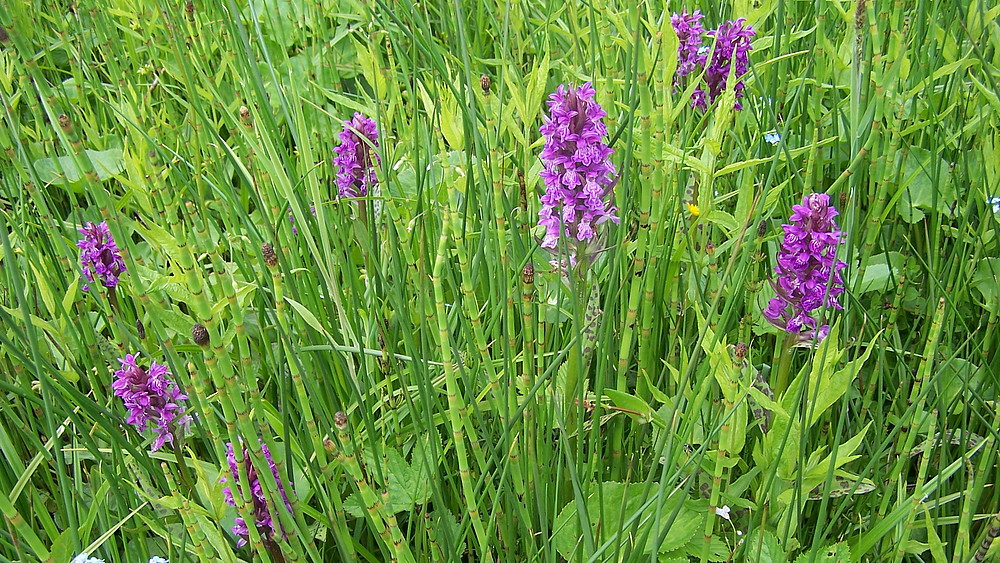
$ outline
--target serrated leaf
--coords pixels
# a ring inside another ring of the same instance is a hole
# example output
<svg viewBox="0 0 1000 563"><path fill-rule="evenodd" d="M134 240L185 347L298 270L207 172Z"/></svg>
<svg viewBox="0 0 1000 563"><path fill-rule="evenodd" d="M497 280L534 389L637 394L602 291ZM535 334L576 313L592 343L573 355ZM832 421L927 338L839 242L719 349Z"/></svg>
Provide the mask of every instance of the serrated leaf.
<svg viewBox="0 0 1000 563"><path fill-rule="evenodd" d="M786 555L780 543L774 534L767 530L754 529L749 532L744 543L745 547L743 553L743 561L747 563L786 563Z"/></svg>

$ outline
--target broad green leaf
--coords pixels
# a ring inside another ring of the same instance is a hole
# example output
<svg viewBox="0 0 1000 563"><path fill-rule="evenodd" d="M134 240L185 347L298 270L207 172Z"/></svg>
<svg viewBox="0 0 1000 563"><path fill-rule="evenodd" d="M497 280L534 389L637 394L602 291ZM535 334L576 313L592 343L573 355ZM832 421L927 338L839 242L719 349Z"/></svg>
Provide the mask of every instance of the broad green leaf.
<svg viewBox="0 0 1000 563"><path fill-rule="evenodd" d="M615 406L623 412L639 422L644 424L650 422L654 415L653 409L641 398L622 392L612 389L606 389L605 393Z"/></svg>
<svg viewBox="0 0 1000 563"><path fill-rule="evenodd" d="M950 166L947 161L925 149L917 147L909 147L902 164L903 176L901 183L904 187L894 198L897 202L897 211L902 219L910 224L922 220L926 211L934 211L944 214L948 213L957 200L954 187L950 181Z"/></svg>
<svg viewBox="0 0 1000 563"><path fill-rule="evenodd" d="M809 390L808 397L811 404L809 414L809 426L815 424L823 413L846 393L866 362L875 346L875 342L881 337L881 331L871 339L860 357L847 363L842 369L832 371L832 365L828 362L824 363L820 372L818 364L814 364L812 385ZM820 349L817 353L822 355L822 344ZM813 395L813 389L818 389Z"/></svg>
<svg viewBox="0 0 1000 563"><path fill-rule="evenodd" d="M35 267L33 263L29 265L35 277L36 287L51 319L58 316L55 304L55 298L52 289L47 280L47 277L42 275Z"/></svg>
<svg viewBox="0 0 1000 563"><path fill-rule="evenodd" d="M982 296L983 300L981 304L986 310L994 314L1000 314L1000 258L994 257L988 257L982 259L977 263L969 284L973 288L977 290Z"/></svg>
<svg viewBox="0 0 1000 563"><path fill-rule="evenodd" d="M657 509L656 501L647 504L648 499L643 499L645 484L625 484L614 482L604 482L591 485L589 495L586 500L586 509L597 546L617 536L617 540L646 538L645 545L633 548L642 553L651 553L659 535L664 536L657 552L664 553L681 548L697 536L698 530L703 527L704 515L700 515L682 504L683 493L677 492L662 500L660 511L660 530L652 530ZM557 550L567 559L572 560L582 547L580 526L577 507L572 500L562 510L555 521L553 543ZM668 528L667 523L675 509L680 512ZM632 527L634 517L638 522L638 527ZM655 488L648 494L656 495Z"/></svg>
<svg viewBox="0 0 1000 563"><path fill-rule="evenodd" d="M877 291L882 292L887 290L897 282L904 268L906 259L900 252L888 252L871 257L866 266L864 276L859 285L856 277L851 283L858 293L863 293L871 291Z"/></svg>
<svg viewBox="0 0 1000 563"><path fill-rule="evenodd" d="M923 509L925 520L925 528L927 533L928 545L934 563L947 563L948 560L945 554L944 547L946 543L942 541L936 530L938 525L932 517L926 505L921 505Z"/></svg>
<svg viewBox="0 0 1000 563"><path fill-rule="evenodd" d="M741 400L739 403L735 404L731 416L728 412L723 415L729 417L725 424L726 425L722 430L719 437L720 449L727 451L730 457L738 457L742 451L745 444L748 418L748 408L746 400Z"/></svg>
<svg viewBox="0 0 1000 563"><path fill-rule="evenodd" d="M818 455L813 455L805 468L801 480L801 487L804 493L809 495L813 494L813 489L825 483L831 462L836 470L857 458L853 453L857 450L872 423L869 422L862 431L838 447L835 459L832 452L820 461L815 461ZM850 487L858 480L857 476L843 472L838 474L835 470L833 483L831 488L850 482ZM791 503L794 496L794 490L787 490L779 496L779 500L785 504ZM781 478L791 481L797 476L789 472L783 475L779 473ZM821 455L824 450L820 449L816 453ZM821 491L816 491L816 494L822 495ZM859 490L865 485L861 483Z"/></svg>
<svg viewBox="0 0 1000 563"><path fill-rule="evenodd" d="M286 296L285 297L286 301L303 319L309 326L321 334L327 335L327 332L317 317L303 305L292 299Z"/></svg>
<svg viewBox="0 0 1000 563"><path fill-rule="evenodd" d="M753 529L747 535L744 543L743 558L740 560L749 563L786 563L786 555L775 535L769 531L765 530Z"/></svg>
<svg viewBox="0 0 1000 563"><path fill-rule="evenodd" d="M44 158L34 161L33 165L40 181L44 184L71 185L81 181L84 176L77 166L76 161L73 156L61 156L57 158ZM85 162L88 158L99 181L103 181L121 173L124 169L123 151L119 147L106 150L98 151L85 149L79 158Z"/></svg>

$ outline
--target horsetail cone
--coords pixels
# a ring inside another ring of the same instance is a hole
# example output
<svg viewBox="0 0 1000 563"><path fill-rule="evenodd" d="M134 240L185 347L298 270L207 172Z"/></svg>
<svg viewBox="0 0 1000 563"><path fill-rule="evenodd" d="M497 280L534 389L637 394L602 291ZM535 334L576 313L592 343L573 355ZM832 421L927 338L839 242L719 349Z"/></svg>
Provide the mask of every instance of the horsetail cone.
<svg viewBox="0 0 1000 563"><path fill-rule="evenodd" d="M209 344L210 338L209 332L205 326L199 323L195 323L192 328L192 337L194 341L198 346L203 347L207 346Z"/></svg>
<svg viewBox="0 0 1000 563"><path fill-rule="evenodd" d="M341 411L337 411L334 416L334 423L337 429L343 431L347 429L348 423L348 418L345 412Z"/></svg>
<svg viewBox="0 0 1000 563"><path fill-rule="evenodd" d="M265 263L268 267L273 268L277 267L278 263L278 257L273 246L269 243L265 242L262 246L262 252L263 258Z"/></svg>

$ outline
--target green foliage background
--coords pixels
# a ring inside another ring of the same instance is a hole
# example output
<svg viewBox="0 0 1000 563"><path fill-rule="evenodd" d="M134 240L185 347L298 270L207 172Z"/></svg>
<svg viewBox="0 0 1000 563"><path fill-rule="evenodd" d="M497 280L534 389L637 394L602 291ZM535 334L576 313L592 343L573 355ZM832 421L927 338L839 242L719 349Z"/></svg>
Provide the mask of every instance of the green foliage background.
<svg viewBox="0 0 1000 563"><path fill-rule="evenodd" d="M997 533L998 319L1000 312L1000 216L987 201L1000 193L1000 8L982 0L908 3L768 0L713 2L300 1L28 0L0 4L0 218L0 513L0 561L64 561L84 551L118 563L162 555L174 561L633 561L979 561L992 556ZM537 245L540 134L546 97L559 83L595 83L621 177L614 196L622 218L591 270L589 300L567 289ZM811 192L827 192L840 210L847 289L833 332L822 345L793 348L760 315L789 208ZM668 16L700 7L709 28L741 16L756 28L743 112L733 112L730 96L706 112L689 109L690 91L673 91L677 41ZM109 385L126 352L168 365L198 418L181 448L148 454L149 435L136 434ZM274 510L288 536L270 550L254 530L249 547L237 549L218 477L226 469L225 444L244 438L270 498L279 498L257 438L274 453L294 511ZM357 110L379 122L382 193L363 201L337 200L331 156L343 123ZM129 267L117 291L81 291L77 227L106 219ZM206 325L211 341L201 348L190 339L194 323ZM263 244L276 249L278 265L265 265Z"/></svg>

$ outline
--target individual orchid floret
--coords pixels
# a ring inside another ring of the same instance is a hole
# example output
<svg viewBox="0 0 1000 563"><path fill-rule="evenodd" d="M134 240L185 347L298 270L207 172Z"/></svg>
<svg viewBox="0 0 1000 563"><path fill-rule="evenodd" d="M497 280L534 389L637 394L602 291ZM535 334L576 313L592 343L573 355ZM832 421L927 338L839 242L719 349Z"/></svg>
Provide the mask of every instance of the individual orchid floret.
<svg viewBox="0 0 1000 563"><path fill-rule="evenodd" d="M539 212L539 225L545 226L545 234L541 247L555 249L561 237L570 243L590 241L596 237L598 227L609 220L617 224L619 220L610 201L613 187L617 180L616 170L610 159L614 151L603 141L607 131L602 119L606 114L594 98L595 91L589 82L576 89L561 84L548 102L549 115L540 129L545 141L540 157L544 167L540 174L546 184L546 192L541 198L542 207Z"/></svg>
<svg viewBox="0 0 1000 563"><path fill-rule="evenodd" d="M763 315L770 323L791 334L798 334L801 341L822 340L829 331L829 325L816 318L815 312L822 308L843 309L837 298L845 289L840 272L847 264L836 258L837 247L842 241L842 234L834 219L839 213L830 203L828 195L817 193L804 197L802 204L793 206L790 224L783 225L784 237L777 258L777 280L770 282L777 294L763 311Z"/></svg>
<svg viewBox="0 0 1000 563"><path fill-rule="evenodd" d="M337 182L340 197L345 198L363 197L373 190L377 183L376 166L381 162L378 153L378 130L374 121L360 113L355 113L352 119L344 122L344 128L339 136L341 143L335 150L334 164L337 168Z"/></svg>

